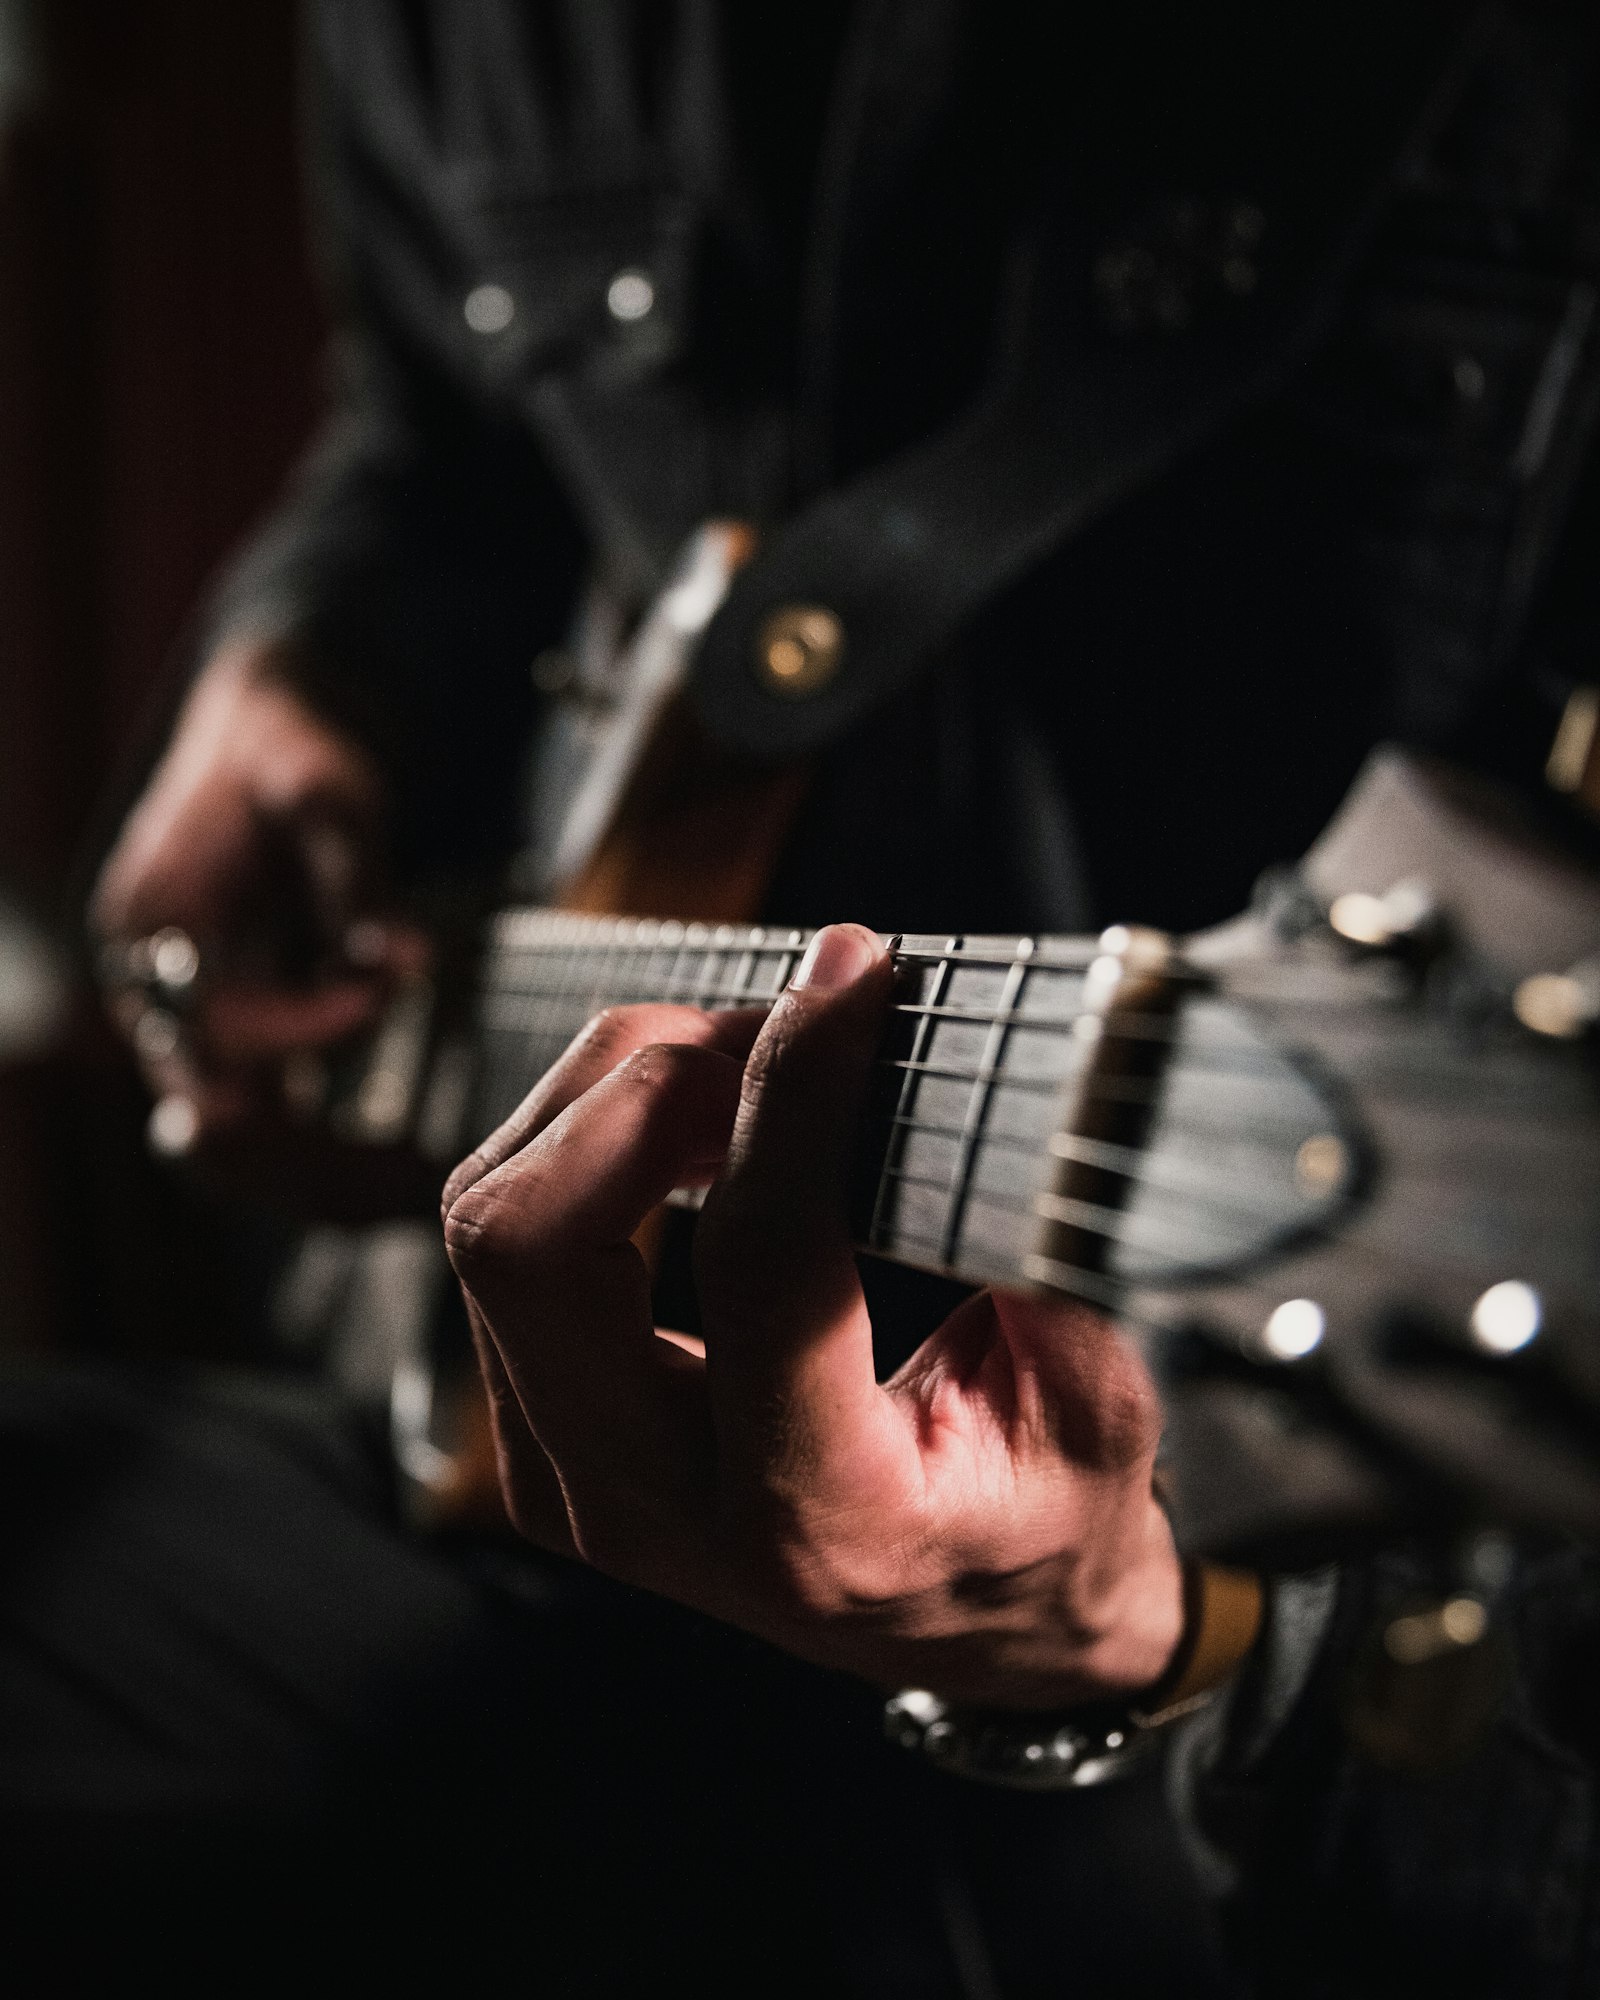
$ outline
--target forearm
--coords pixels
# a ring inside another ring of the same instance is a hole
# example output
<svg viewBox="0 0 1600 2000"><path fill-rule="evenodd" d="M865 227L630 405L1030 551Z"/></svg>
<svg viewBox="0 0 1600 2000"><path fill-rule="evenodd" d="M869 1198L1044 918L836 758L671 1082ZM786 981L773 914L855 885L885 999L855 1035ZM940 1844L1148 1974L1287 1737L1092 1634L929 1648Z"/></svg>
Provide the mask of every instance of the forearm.
<svg viewBox="0 0 1600 2000"><path fill-rule="evenodd" d="M578 558L576 537L528 439L457 412L452 421L365 398L350 401L315 444L285 503L241 552L206 608L200 657L205 660L242 640L250 642L310 706L373 753L389 782L400 866L474 864L503 844L515 763L535 712L528 663L563 630Z"/></svg>

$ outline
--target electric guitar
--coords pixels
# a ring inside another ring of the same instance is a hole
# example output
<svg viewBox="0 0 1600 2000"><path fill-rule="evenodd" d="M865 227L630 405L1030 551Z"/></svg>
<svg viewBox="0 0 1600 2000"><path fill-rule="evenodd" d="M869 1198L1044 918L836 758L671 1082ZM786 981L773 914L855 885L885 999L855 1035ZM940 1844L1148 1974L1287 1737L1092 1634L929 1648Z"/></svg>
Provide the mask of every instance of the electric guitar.
<svg viewBox="0 0 1600 2000"><path fill-rule="evenodd" d="M1254 908L1214 932L1181 940L1121 926L1096 938L893 937L898 990L862 1123L850 1214L861 1250L964 1281L1060 1293L1112 1311L1143 1341L1168 1407L1165 1480L1181 1543L1193 1553L1268 1566L1316 1560L1412 1525L1453 1533L1489 1523L1600 1534L1600 879L1537 842L1498 799L1452 773L1380 750L1300 869L1263 883ZM684 667L740 553L736 531L713 529L635 638L603 729L588 701L545 756L560 835L542 864L545 905L502 909L479 946L469 1009L451 1030L391 1038L365 1088L391 1110L382 1137L407 1120L441 1158L458 1156L510 1111L587 1020L605 1006L662 998L716 1009L771 1001L805 950L806 932L743 922L803 785L803 773L730 771L697 742L682 699ZM441 1444L440 1371L412 1356L395 1374L399 1448L423 1489L458 1496L488 1464L481 1422Z"/></svg>

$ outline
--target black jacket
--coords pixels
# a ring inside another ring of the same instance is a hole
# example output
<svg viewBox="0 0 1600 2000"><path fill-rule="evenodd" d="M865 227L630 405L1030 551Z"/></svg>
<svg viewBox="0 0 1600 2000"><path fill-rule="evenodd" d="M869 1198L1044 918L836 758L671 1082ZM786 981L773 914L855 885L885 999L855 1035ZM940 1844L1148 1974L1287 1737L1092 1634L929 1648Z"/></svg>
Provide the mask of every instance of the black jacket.
<svg viewBox="0 0 1600 2000"><path fill-rule="evenodd" d="M1561 551L1593 519L1594 307L1600 260L1594 37L1577 8L1437 5L1076 10L915 0L764 10L706 0L332 0L309 15L316 188L342 324L340 410L296 492L226 582L214 619L292 638L309 691L378 746L396 775L409 862L480 868L515 842L522 750L539 719L529 662L560 640L584 576L635 602L661 581L683 536L710 513L757 520L765 544L709 636L696 677L706 728L742 755L818 751L819 775L771 899L795 923L848 914L889 929L1077 928L1122 917L1190 928L1242 907L1258 872L1308 844L1374 740L1393 735L1529 773L1595 631L1589 565ZM1208 1745L1187 1804L1254 1945L1299 1992L1574 1993L1598 1976L1591 1703L1558 1703L1548 1637L1565 1621L1593 1639L1593 1568L1559 1553L1531 1571L1529 1661L1489 1747L1433 1790L1363 1768L1337 1727L1339 1676L1378 1595L1410 1587L1405 1563L1290 1593L1224 1746ZM771 602L798 595L833 604L851 641L846 673L818 705L766 702L749 670L750 636Z"/></svg>

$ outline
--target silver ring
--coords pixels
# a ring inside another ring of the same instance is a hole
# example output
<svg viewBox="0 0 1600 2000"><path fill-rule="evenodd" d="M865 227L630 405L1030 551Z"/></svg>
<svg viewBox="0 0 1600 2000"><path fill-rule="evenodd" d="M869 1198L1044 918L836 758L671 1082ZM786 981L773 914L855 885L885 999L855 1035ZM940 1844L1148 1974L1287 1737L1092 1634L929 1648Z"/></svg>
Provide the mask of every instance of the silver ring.
<svg viewBox="0 0 1600 2000"><path fill-rule="evenodd" d="M153 1008L180 1014L191 1001L201 970L201 953L191 934L177 926L164 926L143 937L108 942L102 953L102 972L108 986L142 991Z"/></svg>

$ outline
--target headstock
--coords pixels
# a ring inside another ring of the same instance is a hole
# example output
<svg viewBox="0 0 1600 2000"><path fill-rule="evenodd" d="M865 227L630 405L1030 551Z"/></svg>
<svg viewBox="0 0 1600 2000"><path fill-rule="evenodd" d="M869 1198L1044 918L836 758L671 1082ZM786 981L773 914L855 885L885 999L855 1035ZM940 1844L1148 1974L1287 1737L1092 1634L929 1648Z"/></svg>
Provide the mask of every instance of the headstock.
<svg viewBox="0 0 1600 2000"><path fill-rule="evenodd" d="M1292 1074L1253 1118L1248 1091L1234 1091L1228 1113L1204 1110L1204 1035L1178 1051L1147 1150L1152 1181L1210 1152L1224 1182L1228 1144L1244 1145L1292 1224L1296 1181L1305 1226L1241 1256L1218 1282L1129 1269L1130 1303L1168 1390L1174 1507L1188 1546L1278 1562L1334 1553L1403 1524L1464 1531L1485 1522L1600 1536L1600 1074L1594 1029L1600 1010L1600 880L1537 843L1495 797L1392 751L1376 756L1338 817L1295 876L1268 884L1251 914L1187 947L1214 982L1208 1005L1240 1044L1254 1036L1261 1066Z"/></svg>

